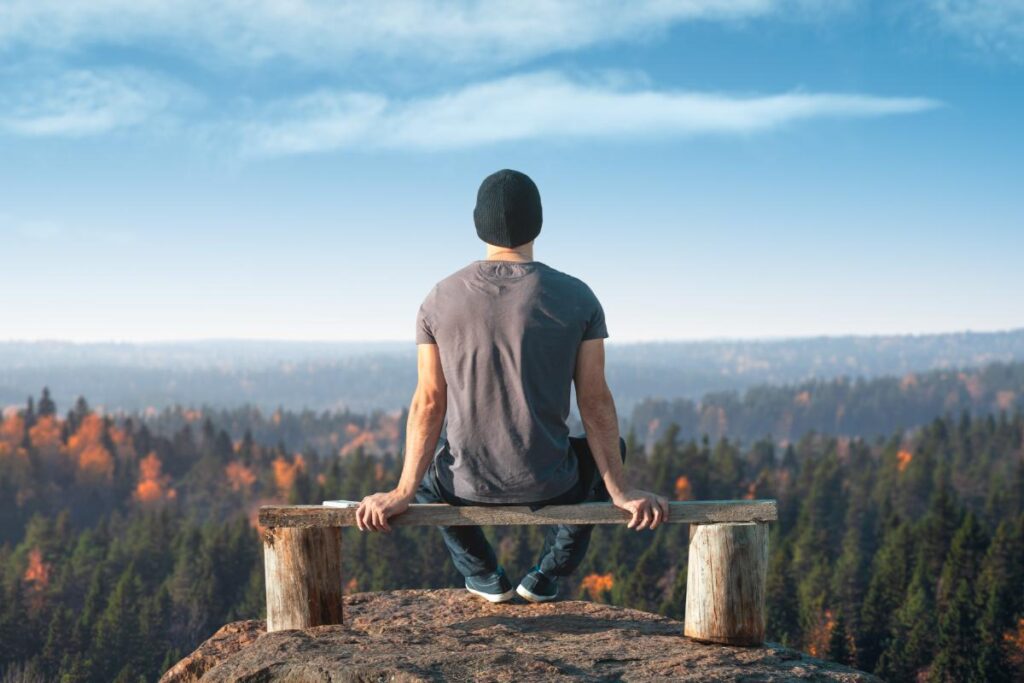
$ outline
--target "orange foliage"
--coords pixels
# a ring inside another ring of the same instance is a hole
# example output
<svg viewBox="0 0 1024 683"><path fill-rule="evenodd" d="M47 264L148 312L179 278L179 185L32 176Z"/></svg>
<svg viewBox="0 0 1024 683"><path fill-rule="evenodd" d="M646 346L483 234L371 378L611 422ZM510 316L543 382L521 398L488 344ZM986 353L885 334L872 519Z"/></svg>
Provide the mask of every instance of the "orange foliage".
<svg viewBox="0 0 1024 683"><path fill-rule="evenodd" d="M1017 670L1024 669L1024 616L1018 620L1016 628L1008 631L1003 635L1004 643L1008 658Z"/></svg>
<svg viewBox="0 0 1024 683"><path fill-rule="evenodd" d="M375 472L374 477L376 482L382 482L386 475L383 463L378 462L375 466Z"/></svg>
<svg viewBox="0 0 1024 683"><path fill-rule="evenodd" d="M345 426L345 435L351 438L357 435L361 432L361 428L357 425L353 423L350 423Z"/></svg>
<svg viewBox="0 0 1024 683"><path fill-rule="evenodd" d="M811 402L811 396L809 392L805 390L797 394L794 398L794 404L801 406L808 406Z"/></svg>
<svg viewBox="0 0 1024 683"><path fill-rule="evenodd" d="M681 501L690 500L692 497L692 489L691 484L687 476L682 475L677 478L675 485L675 499Z"/></svg>
<svg viewBox="0 0 1024 683"><path fill-rule="evenodd" d="M99 443L86 445L78 457L78 465L81 472L95 478L107 481L112 481L114 466L114 460L108 450Z"/></svg>
<svg viewBox="0 0 1024 683"><path fill-rule="evenodd" d="M376 450L377 443L374 434L370 431L364 431L357 436L340 449L340 456L346 456L355 451L361 447L371 452Z"/></svg>
<svg viewBox="0 0 1024 683"><path fill-rule="evenodd" d="M747 490L743 496L743 498L749 500L753 500L756 498L757 488L757 482L753 482L748 485Z"/></svg>
<svg viewBox="0 0 1024 683"><path fill-rule="evenodd" d="M45 563L42 558L42 554L39 548L34 548L29 552L28 559L28 565L23 576L23 581L32 585L35 589L40 590L49 585L51 568L49 563Z"/></svg>
<svg viewBox="0 0 1024 683"><path fill-rule="evenodd" d="M162 464L155 452L151 453L141 460L139 464L140 469L139 480L133 495L136 500L143 504L152 503L176 498L176 490L167 488L170 478L162 473Z"/></svg>
<svg viewBox="0 0 1024 683"><path fill-rule="evenodd" d="M116 454L120 460L133 460L137 457L131 435L127 432L117 427L112 427L109 431L109 435L115 446Z"/></svg>
<svg viewBox="0 0 1024 683"><path fill-rule="evenodd" d="M49 584L50 580L51 565L43 561L42 554L38 548L33 548L28 554L28 564L23 579L27 586L28 605L31 611L36 612L42 609L44 598L43 592Z"/></svg>
<svg viewBox="0 0 1024 683"><path fill-rule="evenodd" d="M826 655L828 651L828 646L835 624L835 620L831 611L826 609L818 622L808 635L807 640L807 652L813 656L817 657L821 657Z"/></svg>
<svg viewBox="0 0 1024 683"><path fill-rule="evenodd" d="M237 461L231 461L225 468L225 473L233 491L241 491L248 492L257 479L255 472L249 467Z"/></svg>
<svg viewBox="0 0 1024 683"><path fill-rule="evenodd" d="M593 601L599 601L602 595L611 590L614 584L614 579L612 573L602 574L592 574L585 576L581 582L581 587Z"/></svg>
<svg viewBox="0 0 1024 683"><path fill-rule="evenodd" d="M10 453L22 443L25 427L23 418L19 415L15 414L5 418L0 424L0 444L5 444L10 446Z"/></svg>
<svg viewBox="0 0 1024 683"><path fill-rule="evenodd" d="M357 579L353 577L345 584L343 591L344 594L349 594L353 593L357 591L358 584Z"/></svg>
<svg viewBox="0 0 1024 683"><path fill-rule="evenodd" d="M40 418L36 423L29 431L29 438L32 445L37 451L48 453L59 453L63 446L61 439L61 426L57 419L53 416L48 415Z"/></svg>
<svg viewBox="0 0 1024 683"><path fill-rule="evenodd" d="M286 496L291 489L299 473L305 471L305 465L304 460L301 454L296 454L293 461L289 462L284 457L280 456L273 461L274 479L279 493L282 497Z"/></svg>
<svg viewBox="0 0 1024 683"><path fill-rule="evenodd" d="M95 414L89 414L81 422L76 432L69 437L68 446L71 451L76 452L81 452L87 445L100 442L102 438L104 429L104 422L102 418Z"/></svg>
<svg viewBox="0 0 1024 683"><path fill-rule="evenodd" d="M900 383L900 387L902 391L906 391L909 389L917 386L918 382L917 376L913 373L908 373L902 378Z"/></svg>
<svg viewBox="0 0 1024 683"><path fill-rule="evenodd" d="M897 452L897 467L899 472L903 473L907 468L913 459L913 455L909 450L902 449Z"/></svg>

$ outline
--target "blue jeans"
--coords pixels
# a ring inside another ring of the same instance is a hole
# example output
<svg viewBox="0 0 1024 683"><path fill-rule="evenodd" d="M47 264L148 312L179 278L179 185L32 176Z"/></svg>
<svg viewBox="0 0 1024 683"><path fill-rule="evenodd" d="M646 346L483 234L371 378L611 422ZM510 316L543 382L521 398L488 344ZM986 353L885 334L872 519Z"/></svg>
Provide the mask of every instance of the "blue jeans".
<svg viewBox="0 0 1024 683"><path fill-rule="evenodd" d="M588 547L594 525L573 525L563 524L549 526L538 566L544 574L553 577L569 576L580 565ZM493 549L479 526L451 526L439 528L457 570L465 577L486 575L497 570L498 562ZM534 509L549 505L589 502L606 502L611 500L602 480L585 437L570 437L570 445L577 457L580 475L576 485L564 494L548 500L528 504ZM433 462L414 496L417 503L445 503L458 506L489 505L460 498L444 488L438 480ZM620 455L624 463L626 456L625 441L619 437Z"/></svg>

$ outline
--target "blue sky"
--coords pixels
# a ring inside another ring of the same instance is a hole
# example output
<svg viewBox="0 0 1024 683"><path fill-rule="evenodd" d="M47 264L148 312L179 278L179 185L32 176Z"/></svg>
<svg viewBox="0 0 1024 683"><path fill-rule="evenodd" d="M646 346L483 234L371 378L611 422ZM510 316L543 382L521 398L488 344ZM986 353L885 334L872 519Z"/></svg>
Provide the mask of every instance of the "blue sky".
<svg viewBox="0 0 1024 683"><path fill-rule="evenodd" d="M1020 268L1024 211L1024 2L741 0L662 2L406 2L354 4L305 1L245 3L0 0L0 339L144 340L236 337L327 340L412 339L415 310L433 282L483 254L470 215L481 178L504 166L530 173L541 189L546 218L535 257L586 280L604 302L613 341L986 330L1024 327L1024 268Z"/></svg>

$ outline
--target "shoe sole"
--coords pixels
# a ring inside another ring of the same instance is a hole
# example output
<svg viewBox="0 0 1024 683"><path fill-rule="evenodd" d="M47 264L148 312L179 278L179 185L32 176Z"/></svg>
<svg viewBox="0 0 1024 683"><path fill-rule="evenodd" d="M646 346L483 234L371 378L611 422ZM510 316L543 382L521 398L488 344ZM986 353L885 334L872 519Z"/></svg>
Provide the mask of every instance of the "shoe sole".
<svg viewBox="0 0 1024 683"><path fill-rule="evenodd" d="M552 601L557 598L557 594L553 596L544 596L536 594L532 592L521 584L517 587L516 591L521 597L531 602L540 603Z"/></svg>
<svg viewBox="0 0 1024 683"><path fill-rule="evenodd" d="M471 588L467 586L466 589L470 593L480 597L492 603L502 603L511 600L515 597L516 591L510 590L500 594L495 594L487 593Z"/></svg>

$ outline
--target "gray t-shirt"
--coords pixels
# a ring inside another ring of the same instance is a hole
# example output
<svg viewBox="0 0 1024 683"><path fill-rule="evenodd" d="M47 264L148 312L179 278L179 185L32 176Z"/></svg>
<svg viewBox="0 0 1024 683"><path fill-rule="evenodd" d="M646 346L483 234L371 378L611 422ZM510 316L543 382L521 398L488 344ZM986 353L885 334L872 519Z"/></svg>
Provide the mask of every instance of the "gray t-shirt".
<svg viewBox="0 0 1024 683"><path fill-rule="evenodd" d="M447 385L447 444L439 450L435 463L441 483L456 496L481 503L532 503L549 499L568 491L578 480L578 464L569 444L567 420L576 358L581 341L608 337L602 306L590 288L580 280L536 261L523 263L487 260L473 262L438 283L425 298L417 317L416 343L437 344Z"/></svg>

